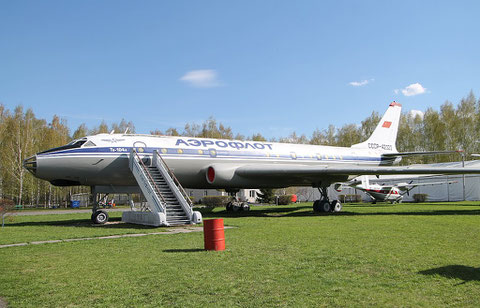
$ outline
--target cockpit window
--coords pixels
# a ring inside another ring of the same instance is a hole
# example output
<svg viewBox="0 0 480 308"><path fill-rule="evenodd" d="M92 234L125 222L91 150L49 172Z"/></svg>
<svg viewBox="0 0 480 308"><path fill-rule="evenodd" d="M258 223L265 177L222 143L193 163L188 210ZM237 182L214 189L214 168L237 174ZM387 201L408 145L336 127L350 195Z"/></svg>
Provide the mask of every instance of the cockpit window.
<svg viewBox="0 0 480 308"><path fill-rule="evenodd" d="M84 140L83 138L81 139L75 140L71 142L66 145L50 149L49 149L45 151L37 153L39 154L43 154L51 152L59 151L64 150L76 148L80 148L83 144L87 142L87 141L86 137Z"/></svg>
<svg viewBox="0 0 480 308"><path fill-rule="evenodd" d="M93 147L97 145L91 141L87 141L83 146L84 147Z"/></svg>

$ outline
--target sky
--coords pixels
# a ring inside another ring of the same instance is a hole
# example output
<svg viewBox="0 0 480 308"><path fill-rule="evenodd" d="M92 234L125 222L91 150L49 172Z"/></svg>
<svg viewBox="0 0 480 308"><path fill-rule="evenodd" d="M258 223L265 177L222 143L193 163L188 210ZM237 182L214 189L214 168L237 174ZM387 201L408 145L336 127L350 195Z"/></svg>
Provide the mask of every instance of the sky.
<svg viewBox="0 0 480 308"><path fill-rule="evenodd" d="M109 124L125 119L134 123L137 134L174 127L182 131L185 124L194 122L200 124L211 116L237 133L248 136L258 132L269 138L285 137L294 132L310 136L315 129L325 129L330 125L359 124L374 111L383 114L390 102L397 101L403 105L403 111L437 109L447 100L456 104L471 91L480 97L480 42L478 35L480 28L480 1L280 1L276 0L248 1L124 1L120 0L24 1L0 0L0 103L12 110L18 105L33 109L37 117L50 121L55 114L65 119L72 132L83 122L92 129L103 121Z"/></svg>

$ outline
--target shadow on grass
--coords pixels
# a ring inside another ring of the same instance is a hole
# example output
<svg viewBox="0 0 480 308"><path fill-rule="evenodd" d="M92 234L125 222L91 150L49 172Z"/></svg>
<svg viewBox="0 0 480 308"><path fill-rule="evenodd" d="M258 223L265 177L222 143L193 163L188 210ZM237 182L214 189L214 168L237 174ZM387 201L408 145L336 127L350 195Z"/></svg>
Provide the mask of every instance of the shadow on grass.
<svg viewBox="0 0 480 308"><path fill-rule="evenodd" d="M287 215L290 213L301 210L312 209L312 206L303 206L281 207L277 207L273 206L263 209L259 210L254 208L249 211L240 211L236 212L223 210L224 211L214 212L204 211L200 210L203 218L230 218L253 217L282 217ZM314 214L313 210L310 212L306 211L298 212L306 216L316 216L319 214Z"/></svg>
<svg viewBox="0 0 480 308"><path fill-rule="evenodd" d="M225 210L217 212L202 212L202 216L205 218L232 218L255 217L264 217L268 218L281 217L298 217L321 216L389 216L393 215L400 216L438 216L463 215L461 216L470 215L480 215L480 210L435 210L413 211L380 211L381 208L389 208L392 206L381 206L369 207L372 208L377 208L380 210L375 212L354 212L346 210L338 213L315 213L310 206L301 206L299 207L289 207L275 208L275 207L263 209L255 209L245 212L242 211L238 212L228 212Z"/></svg>
<svg viewBox="0 0 480 308"><path fill-rule="evenodd" d="M206 250L202 249L165 249L167 250L163 250L163 252L172 253L179 253L179 252L183 253L198 252L202 252Z"/></svg>
<svg viewBox="0 0 480 308"><path fill-rule="evenodd" d="M418 272L419 274L426 275L438 275L442 276L446 278L455 279L459 279L463 280L463 284L472 281L480 281L480 268L476 268L468 266L460 265L450 265L442 267L435 268Z"/></svg>
<svg viewBox="0 0 480 308"><path fill-rule="evenodd" d="M233 218L256 217L272 218L281 217L312 217L333 216L338 217L347 216L389 216L393 215L400 216L423 216L480 215L480 209L475 209L461 210L457 209L447 210L423 210L411 211L407 210L403 211L382 211L387 208L391 209L391 205L382 205L359 206L355 205L355 207L373 210L370 212L358 212L348 211L352 206L350 205L340 213L319 213L313 212L312 206L308 205L300 206L278 207L274 206L258 209L254 207L250 211L228 212L224 210L216 212L206 211L199 209L202 213L203 218L207 219L212 218ZM93 224L90 219L78 219L62 220L7 223L6 226L54 226L79 227L117 229L151 229L156 227L132 224L121 223L121 217L110 217L109 223L102 225Z"/></svg>
<svg viewBox="0 0 480 308"><path fill-rule="evenodd" d="M121 217L113 217L109 219L109 223L102 225L92 223L92 221L88 219L80 219L62 220L27 222L16 222L6 224L6 227L10 227L33 226L49 226L72 227L86 227L91 228L114 229L151 229L156 227L124 223L121 223Z"/></svg>

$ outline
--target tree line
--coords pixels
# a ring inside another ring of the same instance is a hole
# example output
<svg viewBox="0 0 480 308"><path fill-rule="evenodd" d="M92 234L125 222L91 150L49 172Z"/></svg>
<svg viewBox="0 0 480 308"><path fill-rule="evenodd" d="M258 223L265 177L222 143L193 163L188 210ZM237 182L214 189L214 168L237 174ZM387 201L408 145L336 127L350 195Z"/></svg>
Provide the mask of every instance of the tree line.
<svg viewBox="0 0 480 308"><path fill-rule="evenodd" d="M35 178L23 168L23 160L43 150L63 145L73 140L89 135L112 132L121 133L136 133L134 124L124 119L109 125L102 121L97 127L89 128L83 123L72 133L68 127L66 120L54 115L50 122L37 118L31 109L24 110L23 106L17 106L12 112L0 104L0 199L11 199L17 204L56 205L69 200L72 194L90 191L88 187L56 187L45 181ZM442 104L439 111L429 107L423 115L403 112L401 116L397 141L397 149L401 152L447 150L463 150L467 158L469 154L480 153L480 103L472 91L455 105L451 102L447 101ZM309 136L292 132L289 136L269 139L268 141L319 145L342 146L347 147L366 140L371 134L382 117L377 112L374 112L359 124L348 124L338 127L330 125L324 130L317 129ZM175 128L169 128L165 131L155 130L149 133L162 135L264 141L268 140L260 133L245 137L211 117L200 124L187 122L182 131ZM457 161L461 158L457 155L441 155L437 156L422 156L405 159L403 163L423 163Z"/></svg>

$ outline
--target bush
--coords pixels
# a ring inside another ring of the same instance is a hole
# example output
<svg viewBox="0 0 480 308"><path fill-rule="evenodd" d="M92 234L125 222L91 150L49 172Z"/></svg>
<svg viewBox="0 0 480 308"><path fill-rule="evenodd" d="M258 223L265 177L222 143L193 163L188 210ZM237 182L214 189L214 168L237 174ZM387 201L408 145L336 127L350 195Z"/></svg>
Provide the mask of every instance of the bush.
<svg viewBox="0 0 480 308"><path fill-rule="evenodd" d="M413 196L414 202L418 203L425 202L427 200L428 196L428 194L414 194Z"/></svg>
<svg viewBox="0 0 480 308"><path fill-rule="evenodd" d="M0 212L2 229L3 229L5 220L5 216L7 213L12 211L15 206L15 204L12 200L6 199L0 199Z"/></svg>
<svg viewBox="0 0 480 308"><path fill-rule="evenodd" d="M288 195L284 195L278 196L278 205L287 205L291 203L292 203L292 195L290 194Z"/></svg>
<svg viewBox="0 0 480 308"><path fill-rule="evenodd" d="M209 207L224 207L230 200L231 202L231 197L229 196L206 196L202 198L201 203L206 206Z"/></svg>
<svg viewBox="0 0 480 308"><path fill-rule="evenodd" d="M15 206L15 204L13 200L7 199L0 199L0 213L6 212L14 208Z"/></svg>

